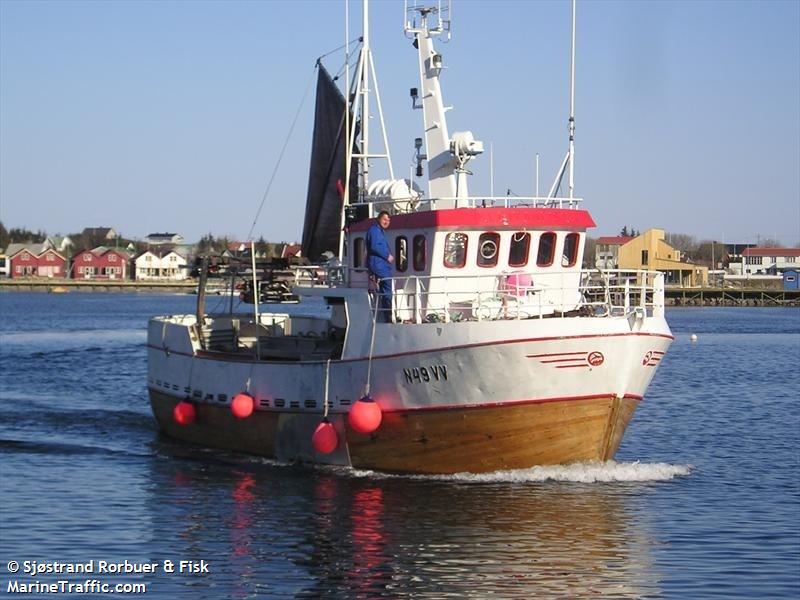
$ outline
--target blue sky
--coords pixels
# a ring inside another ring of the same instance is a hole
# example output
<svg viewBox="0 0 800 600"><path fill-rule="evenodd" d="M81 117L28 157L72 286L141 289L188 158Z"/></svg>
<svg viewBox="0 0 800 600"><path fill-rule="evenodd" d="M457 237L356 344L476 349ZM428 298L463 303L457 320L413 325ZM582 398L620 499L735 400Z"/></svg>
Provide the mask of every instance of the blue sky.
<svg viewBox="0 0 800 600"><path fill-rule="evenodd" d="M193 241L208 231L241 239L247 236L293 117L312 76L315 58L343 43L343 2L0 1L0 217L4 224L64 233L90 226L112 226L129 238L169 229ZM800 1L612 2L578 2L576 191L599 224L593 235L614 235L625 225L643 230L653 226L706 239L749 242L769 237L791 246L800 242ZM446 66L442 81L450 131L469 130L494 149L495 193L533 194L535 153L541 153L540 190L546 191L566 150L570 6L568 2L461 2L453 4L453 40L440 47ZM372 42L396 174L407 176L415 137L422 135L421 112L411 110L408 89L418 84L415 53L402 31L402 2L371 2ZM275 241L300 239L306 192L314 90L310 91L254 234ZM489 192L489 159L487 154L471 162L473 194ZM360 30L360 4L351 1L351 38ZM330 71L339 70L343 54L325 59Z"/></svg>

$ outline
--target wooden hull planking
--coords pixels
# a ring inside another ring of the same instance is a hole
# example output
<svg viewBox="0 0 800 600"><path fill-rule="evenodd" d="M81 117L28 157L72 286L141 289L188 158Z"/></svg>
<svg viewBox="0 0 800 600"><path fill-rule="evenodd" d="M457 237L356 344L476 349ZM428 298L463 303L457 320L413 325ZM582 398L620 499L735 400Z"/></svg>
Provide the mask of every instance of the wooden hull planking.
<svg viewBox="0 0 800 600"><path fill-rule="evenodd" d="M638 399L609 397L564 400L491 407L386 412L378 430L368 435L359 434L346 425L346 415L331 415L339 435L339 448L331 455L317 455L311 445L311 433L322 418L317 415L258 410L247 419L237 419L231 413L229 407L198 403L196 422L182 427L173 420L172 412L179 399L150 389L152 409L161 429L170 436L201 445L286 460L348 465L360 469L372 469L385 472L442 474L462 472L478 473L584 461L604 461L612 458L619 447L625 430L638 404Z"/></svg>

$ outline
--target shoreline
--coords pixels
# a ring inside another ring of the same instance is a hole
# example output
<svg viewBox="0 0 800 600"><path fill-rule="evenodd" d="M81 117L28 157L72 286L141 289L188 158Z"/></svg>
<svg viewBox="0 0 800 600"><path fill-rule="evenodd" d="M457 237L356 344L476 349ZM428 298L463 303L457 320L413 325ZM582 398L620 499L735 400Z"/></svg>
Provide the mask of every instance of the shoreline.
<svg viewBox="0 0 800 600"><path fill-rule="evenodd" d="M83 293L99 292L132 293L178 293L195 294L197 287L197 279L176 282L154 281L75 280L37 279L17 280L0 280L0 293L13 292L66 293L72 292ZM792 290L757 288L721 288L717 287L691 288L667 287L665 291L666 305L671 307L740 306L782 306L793 307L800 306L800 290Z"/></svg>
<svg viewBox="0 0 800 600"><path fill-rule="evenodd" d="M67 293L72 292L84 293L88 292L169 293L184 293L191 294L196 292L197 286L197 280L190 280L178 282L149 281L79 280L67 280L46 279L40 280L32 279L28 280L12 280L0 281L0 293L13 292Z"/></svg>

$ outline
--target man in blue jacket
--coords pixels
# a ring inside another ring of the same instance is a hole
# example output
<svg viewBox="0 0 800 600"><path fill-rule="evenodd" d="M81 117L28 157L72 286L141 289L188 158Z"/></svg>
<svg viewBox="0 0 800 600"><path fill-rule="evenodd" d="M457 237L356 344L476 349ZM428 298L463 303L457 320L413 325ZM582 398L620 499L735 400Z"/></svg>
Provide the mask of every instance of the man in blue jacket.
<svg viewBox="0 0 800 600"><path fill-rule="evenodd" d="M381 211L376 220L369 229L366 236L366 242L368 257L368 268L371 276L377 280L379 299L378 305L379 309L377 320L381 322L392 322L391 307L392 283L390 279L393 274L393 268L394 258L389 249L389 245L386 239L385 232L391 222L389 212Z"/></svg>

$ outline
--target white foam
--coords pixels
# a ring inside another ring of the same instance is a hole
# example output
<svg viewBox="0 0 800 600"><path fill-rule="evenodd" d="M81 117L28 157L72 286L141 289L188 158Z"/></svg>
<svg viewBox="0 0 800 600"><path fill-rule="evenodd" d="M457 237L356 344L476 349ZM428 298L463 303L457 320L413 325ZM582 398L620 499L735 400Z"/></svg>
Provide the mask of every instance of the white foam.
<svg viewBox="0 0 800 600"><path fill-rule="evenodd" d="M520 483L553 481L585 483L665 481L690 474L693 468L691 465L678 465L663 463L623 462L610 461L578 463L568 465L538 466L527 469L511 470L477 474L471 473L460 473L449 475L390 475L373 471L351 470L350 474L355 477L402 477L416 479L451 481L461 483Z"/></svg>

